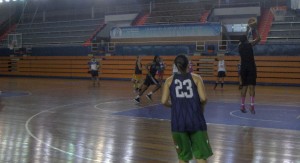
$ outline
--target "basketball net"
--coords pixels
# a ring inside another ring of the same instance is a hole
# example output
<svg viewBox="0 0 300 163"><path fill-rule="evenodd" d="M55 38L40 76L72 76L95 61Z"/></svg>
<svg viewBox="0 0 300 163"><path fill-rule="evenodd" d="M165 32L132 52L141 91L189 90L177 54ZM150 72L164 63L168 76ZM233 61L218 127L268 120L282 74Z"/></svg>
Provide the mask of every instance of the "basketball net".
<svg viewBox="0 0 300 163"><path fill-rule="evenodd" d="M12 40L12 41L9 46L10 51L11 50L13 50L17 47L17 43L16 40Z"/></svg>

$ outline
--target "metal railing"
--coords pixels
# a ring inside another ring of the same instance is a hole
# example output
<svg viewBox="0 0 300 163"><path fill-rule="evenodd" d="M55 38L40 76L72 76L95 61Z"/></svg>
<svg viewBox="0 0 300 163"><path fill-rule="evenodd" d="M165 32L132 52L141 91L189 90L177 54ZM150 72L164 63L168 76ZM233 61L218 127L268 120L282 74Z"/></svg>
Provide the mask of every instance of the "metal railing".
<svg viewBox="0 0 300 163"><path fill-rule="evenodd" d="M213 7L216 8L231 8L235 7L233 8L240 7L254 7L259 6L262 4L259 2L250 2L246 3L236 3L222 4L218 4Z"/></svg>
<svg viewBox="0 0 300 163"><path fill-rule="evenodd" d="M209 50L207 49L209 45L213 45L215 49L214 50L221 52L226 52L228 49L230 44L231 45L238 45L239 41L237 40L206 40L202 41L196 40L194 41L155 41L135 42L110 42L107 44L107 48L109 51L110 52L114 51L116 46L131 46L152 45L191 45L195 46L197 52L198 51L203 52ZM98 43L93 43L96 44ZM94 46L96 45L91 45Z"/></svg>

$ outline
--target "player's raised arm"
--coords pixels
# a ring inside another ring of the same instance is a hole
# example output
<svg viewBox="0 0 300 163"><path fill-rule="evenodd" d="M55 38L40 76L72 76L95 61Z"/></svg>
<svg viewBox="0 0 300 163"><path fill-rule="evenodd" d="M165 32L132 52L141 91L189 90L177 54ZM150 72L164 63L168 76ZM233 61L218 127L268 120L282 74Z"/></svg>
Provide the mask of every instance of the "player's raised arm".
<svg viewBox="0 0 300 163"><path fill-rule="evenodd" d="M261 37L258 30L256 30L257 37L252 41L249 43L253 44L251 45L254 46L260 42L261 41Z"/></svg>
<svg viewBox="0 0 300 163"><path fill-rule="evenodd" d="M251 17L248 21L247 32L247 34L250 32L253 38L253 40L248 42L252 44L252 46L254 46L260 42L261 41L261 37L258 30L256 29L258 28L257 25L257 19L252 17L252 19ZM256 36L254 39L254 35Z"/></svg>

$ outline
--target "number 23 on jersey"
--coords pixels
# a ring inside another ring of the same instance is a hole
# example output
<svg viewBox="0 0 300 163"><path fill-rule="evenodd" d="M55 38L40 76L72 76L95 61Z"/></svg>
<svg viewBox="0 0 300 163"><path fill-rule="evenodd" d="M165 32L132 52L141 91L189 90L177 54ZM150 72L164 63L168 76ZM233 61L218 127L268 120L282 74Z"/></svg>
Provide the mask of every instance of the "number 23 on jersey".
<svg viewBox="0 0 300 163"><path fill-rule="evenodd" d="M193 96L192 83L190 79L187 79L182 82L180 80L176 79L175 78L175 82L176 88L175 86L176 96L178 98L192 98Z"/></svg>

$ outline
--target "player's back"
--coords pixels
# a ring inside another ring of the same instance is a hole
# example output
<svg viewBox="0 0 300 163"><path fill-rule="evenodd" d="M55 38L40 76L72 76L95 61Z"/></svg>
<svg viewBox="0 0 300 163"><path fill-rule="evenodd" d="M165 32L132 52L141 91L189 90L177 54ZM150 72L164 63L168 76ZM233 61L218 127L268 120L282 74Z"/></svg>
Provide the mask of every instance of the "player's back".
<svg viewBox="0 0 300 163"><path fill-rule="evenodd" d="M154 77L156 75L157 71L160 67L160 64L155 62L153 62L150 67L149 71L152 76Z"/></svg>
<svg viewBox="0 0 300 163"><path fill-rule="evenodd" d="M255 62L253 52L253 48L251 44L252 43L246 43L239 45L239 52L241 59L241 65L250 64L254 64Z"/></svg>
<svg viewBox="0 0 300 163"><path fill-rule="evenodd" d="M173 80L170 86L170 94L172 103L172 107L171 112L172 116L171 124L172 122L172 132L178 132L189 131L191 132L201 130L205 130L207 129L205 120L203 114L199 94L195 83L191 74L187 73L188 74L176 74L173 76Z"/></svg>
<svg viewBox="0 0 300 163"><path fill-rule="evenodd" d="M225 61L223 60L219 60L218 63L218 71L226 71L225 66Z"/></svg>

